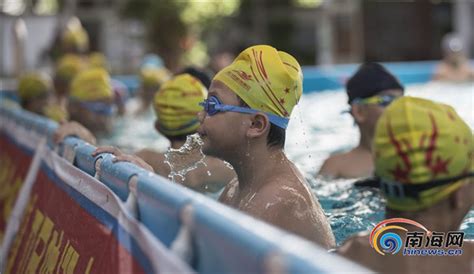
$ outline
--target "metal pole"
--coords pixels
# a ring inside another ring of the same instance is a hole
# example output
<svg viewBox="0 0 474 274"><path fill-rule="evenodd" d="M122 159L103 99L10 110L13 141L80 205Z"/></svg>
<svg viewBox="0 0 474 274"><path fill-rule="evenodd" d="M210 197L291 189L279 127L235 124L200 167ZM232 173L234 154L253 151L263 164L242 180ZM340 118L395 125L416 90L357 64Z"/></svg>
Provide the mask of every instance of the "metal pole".
<svg viewBox="0 0 474 274"><path fill-rule="evenodd" d="M14 22L12 26L13 36L13 40L14 46L13 44L14 54L14 75L18 78L25 69L26 51L25 53L26 47L25 43L28 35L26 25L23 19L19 17Z"/></svg>
<svg viewBox="0 0 474 274"><path fill-rule="evenodd" d="M330 6L330 1L324 0L321 5L321 7L319 16L319 20L316 20L317 38L317 46L318 54L317 63L320 65L330 65L334 63L333 52L333 30L331 22Z"/></svg>
<svg viewBox="0 0 474 274"><path fill-rule="evenodd" d="M454 4L454 10L453 23L455 32L462 38L466 52L467 56L469 57L473 56L472 47L473 47L472 43L471 30L472 26L474 23L472 19L472 9L474 9L474 2L467 0L457 0Z"/></svg>
<svg viewBox="0 0 474 274"><path fill-rule="evenodd" d="M5 27L4 27L6 24L6 17L4 14L0 14L0 26L3 26L1 27L0 28L0 76L4 76L6 75L6 71L5 58L6 55L4 47L5 46L4 44L6 40ZM4 86L0 86L0 89L4 88L2 87Z"/></svg>

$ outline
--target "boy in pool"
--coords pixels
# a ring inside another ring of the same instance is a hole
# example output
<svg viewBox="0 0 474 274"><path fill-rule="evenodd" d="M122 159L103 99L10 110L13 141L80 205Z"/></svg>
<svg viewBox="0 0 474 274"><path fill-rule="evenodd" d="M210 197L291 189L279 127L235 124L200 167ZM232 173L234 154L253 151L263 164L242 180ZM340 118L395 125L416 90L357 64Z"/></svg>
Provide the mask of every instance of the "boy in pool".
<svg viewBox="0 0 474 274"><path fill-rule="evenodd" d="M71 91L69 95L69 102L68 109L70 113L71 120L76 121L83 125L95 135L102 134L109 134L112 129L114 119L117 113L117 109L110 76L106 70L102 68L90 68L82 71L75 77L71 85Z"/></svg>
<svg viewBox="0 0 474 274"><path fill-rule="evenodd" d="M381 65L376 63L368 63L360 66L356 73L350 78L346 85L350 108L350 113L358 127L360 132L360 136L359 145L348 152L333 155L326 159L321 168L318 174L330 178L353 178L366 177L371 175L373 171L372 144L376 122L384 110L385 107L398 97L404 95L404 89L397 79Z"/></svg>
<svg viewBox="0 0 474 274"><path fill-rule="evenodd" d="M18 94L21 105L24 109L40 115L42 115L59 122L67 120L68 116L66 111L62 109L52 101L53 95L53 86L51 78L47 74L39 72L24 73L19 79Z"/></svg>
<svg viewBox="0 0 474 274"><path fill-rule="evenodd" d="M451 33L444 36L441 46L442 48L444 57L440 64L437 66L432 80L443 81L461 82L466 81L474 81L474 69L470 67L469 61L464 52L464 48L463 41L455 34Z"/></svg>
<svg viewBox="0 0 474 274"><path fill-rule="evenodd" d="M44 109L49 103L53 90L52 82L51 78L47 75L43 73L35 72L27 73L19 77L18 82L18 95L22 108L37 114L44 115Z"/></svg>
<svg viewBox="0 0 474 274"><path fill-rule="evenodd" d="M62 34L60 42L62 55L57 62L55 70L54 83L56 94L58 104L65 108L71 83L74 77L82 70L87 67L87 59L85 55L89 48L89 38L81 23L77 17L72 17L68 22L66 28Z"/></svg>
<svg viewBox="0 0 474 274"><path fill-rule="evenodd" d="M151 104L152 104L155 93L159 90L160 86L165 82L171 77L171 73L163 66L161 59L157 55L151 54L146 56L144 61L140 69L139 74L141 85L141 89L139 93L141 104L140 108L137 113L143 113L149 110Z"/></svg>
<svg viewBox="0 0 474 274"><path fill-rule="evenodd" d="M74 78L81 72L88 69L101 68L108 71L108 66L106 58L101 52L93 52L89 54L89 38L86 31L77 17L72 17L69 21L61 37L60 45L63 54L58 61L55 68L54 83L56 94L56 104L66 110L68 103L69 95ZM124 111L122 98L124 92L121 91L123 85L116 80L112 80L112 86L114 94L114 99L120 113Z"/></svg>
<svg viewBox="0 0 474 274"><path fill-rule="evenodd" d="M302 94L302 73L299 64L291 55L266 45L258 45L246 49L235 59L233 63L219 72L212 81L208 98L203 102L204 110L199 113L201 125L198 130L203 140L203 153L222 159L230 163L235 169L238 179L227 185L219 199L223 203L312 241L326 248L332 248L335 243L331 229L322 209L310 190L304 177L284 153L285 132L292 109L298 102Z"/></svg>
<svg viewBox="0 0 474 274"><path fill-rule="evenodd" d="M451 107L420 98L404 97L392 103L381 116L377 125L374 145L375 165L375 173L379 179L382 191L387 200L386 211L386 218L407 218L418 222L431 231L445 233L458 230L462 221L474 203L473 164L474 149L473 136L470 128ZM459 256L403 256L401 251L395 255L388 254L380 255L369 245L369 235L358 235L349 239L337 252L380 273L474 273L472 261L474 253L474 245L472 241L464 241L463 254Z"/></svg>
<svg viewBox="0 0 474 274"><path fill-rule="evenodd" d="M162 85L161 89L155 94L153 104L157 117L155 124L156 130L170 141L170 147L176 149L180 148L184 144L187 135L195 133L199 126L199 122L197 118L197 113L202 109L198 103L205 99L207 95L207 89L203 86L199 80L188 74L182 74L174 77ZM199 167L187 173L184 181L180 183L201 192L217 192L235 177L234 171L225 166L222 161L212 157L207 157L203 160L207 167ZM93 156L103 153L113 153L116 157L116 161L128 161L136 164L144 168L166 177L170 174L170 167L165 162L165 154L151 149L144 149L136 153L136 155L128 155L123 153L117 148L107 146L105 147L100 147L94 152ZM79 124L70 123L61 126L56 135L58 141L69 135L75 135L95 145L95 139L92 134ZM190 158L195 158L201 155L189 155ZM174 179L179 180L180 176Z"/></svg>

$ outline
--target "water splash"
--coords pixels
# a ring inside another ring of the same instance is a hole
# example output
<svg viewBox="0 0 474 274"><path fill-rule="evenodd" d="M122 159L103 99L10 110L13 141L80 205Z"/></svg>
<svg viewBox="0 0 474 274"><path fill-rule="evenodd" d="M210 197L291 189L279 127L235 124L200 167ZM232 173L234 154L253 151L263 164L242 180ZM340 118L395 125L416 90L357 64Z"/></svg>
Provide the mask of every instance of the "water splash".
<svg viewBox="0 0 474 274"><path fill-rule="evenodd" d="M234 170L233 166L229 163L225 161L223 161L224 165L228 168L232 170Z"/></svg>
<svg viewBox="0 0 474 274"><path fill-rule="evenodd" d="M182 146L178 149L169 148L165 155L165 163L169 165L171 171L168 177L175 183L177 175L183 182L187 173L197 168L201 163L204 167L208 165L204 162L205 156L202 150L203 141L198 133L187 136L186 141Z"/></svg>

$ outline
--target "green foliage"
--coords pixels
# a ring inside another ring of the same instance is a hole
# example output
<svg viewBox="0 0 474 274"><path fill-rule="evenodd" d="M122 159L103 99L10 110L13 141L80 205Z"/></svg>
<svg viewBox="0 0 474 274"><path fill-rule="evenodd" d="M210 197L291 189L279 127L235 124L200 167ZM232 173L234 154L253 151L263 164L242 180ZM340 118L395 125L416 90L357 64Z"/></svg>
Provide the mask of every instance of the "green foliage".
<svg viewBox="0 0 474 274"><path fill-rule="evenodd" d="M143 21L147 29L147 40L149 44L149 49L156 52L162 56L166 63L171 68L177 66L183 53L188 50L191 44L195 44L197 48L190 51L196 53L187 57L193 60L192 56L198 56L199 61L205 60L202 55L206 53L206 48L201 39L201 33L205 30L211 28L223 17L230 15L237 10L240 2L239 0L216 1L214 0L161 0L157 1L149 0L127 0L121 10L124 17L132 18Z"/></svg>

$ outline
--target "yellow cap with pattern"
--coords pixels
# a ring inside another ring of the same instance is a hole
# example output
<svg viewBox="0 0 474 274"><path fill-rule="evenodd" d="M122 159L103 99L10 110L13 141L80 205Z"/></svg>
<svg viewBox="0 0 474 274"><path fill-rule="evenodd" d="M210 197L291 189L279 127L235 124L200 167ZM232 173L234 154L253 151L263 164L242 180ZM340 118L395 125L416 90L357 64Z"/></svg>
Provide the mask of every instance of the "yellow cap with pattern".
<svg viewBox="0 0 474 274"><path fill-rule="evenodd" d="M89 58L89 63L90 67L97 68L102 68L108 70L108 67L107 60L104 54L99 52L94 52L90 54L88 60Z"/></svg>
<svg viewBox="0 0 474 274"><path fill-rule="evenodd" d="M472 173L473 169L474 145L472 132L468 125L460 118L453 108L447 105L420 98L406 96L396 100L385 109L377 124L374 144L375 160L375 172L382 182L381 188L387 197L387 206L392 209L409 211L419 210L430 206L445 198L454 191L460 187L465 180L459 179ZM401 186L417 187L422 190L417 193L417 197L395 195L383 190L387 187L384 182ZM435 181L449 183L433 185ZM423 189L423 184L430 185L430 188Z"/></svg>
<svg viewBox="0 0 474 274"><path fill-rule="evenodd" d="M160 89L155 95L154 100L154 107L158 120L158 124L162 133L169 136L174 136L188 134L195 132L199 126L199 121L197 115L202 109L199 105L207 96L207 90L199 80L188 74L180 74L165 82Z"/></svg>
<svg viewBox="0 0 474 274"><path fill-rule="evenodd" d="M45 116L57 122L63 122L68 120L69 119L69 115L67 111L63 108L60 106L56 104L52 104L48 105L43 108L43 112Z"/></svg>
<svg viewBox="0 0 474 274"><path fill-rule="evenodd" d="M79 72L85 68L86 68L86 64L82 58L79 55L75 54L67 54L60 58L58 62L56 70L56 76L63 81L68 82L72 81L72 80Z"/></svg>
<svg viewBox="0 0 474 274"><path fill-rule="evenodd" d="M91 68L83 71L78 74L74 79L71 85L71 91L70 96L74 99L81 101L96 101L106 99L112 99L114 96L111 84L111 79L108 73L105 69L99 68Z"/></svg>
<svg viewBox="0 0 474 274"><path fill-rule="evenodd" d="M27 73L20 76L18 86L18 94L21 100L27 100L47 94L52 91L52 81L50 77L46 74L37 72L30 72L32 73Z"/></svg>
<svg viewBox="0 0 474 274"><path fill-rule="evenodd" d="M63 47L69 49L73 49L78 52L84 52L88 50L89 46L89 38L87 33L77 17L72 17L67 24L66 30L63 33L61 42Z"/></svg>
<svg viewBox="0 0 474 274"><path fill-rule="evenodd" d="M222 70L215 76L213 80L217 80L223 83L233 91L248 105L252 108L280 116L281 117L289 117L294 107L298 102L302 94L302 72L299 64L294 57L283 51L278 51L273 47L265 45L259 45L248 48L239 54L232 64Z"/></svg>
<svg viewBox="0 0 474 274"><path fill-rule="evenodd" d="M142 86L146 88L150 87L153 88L157 88L165 82L171 77L171 74L166 68L162 67L145 67L141 69L139 75L141 80Z"/></svg>

